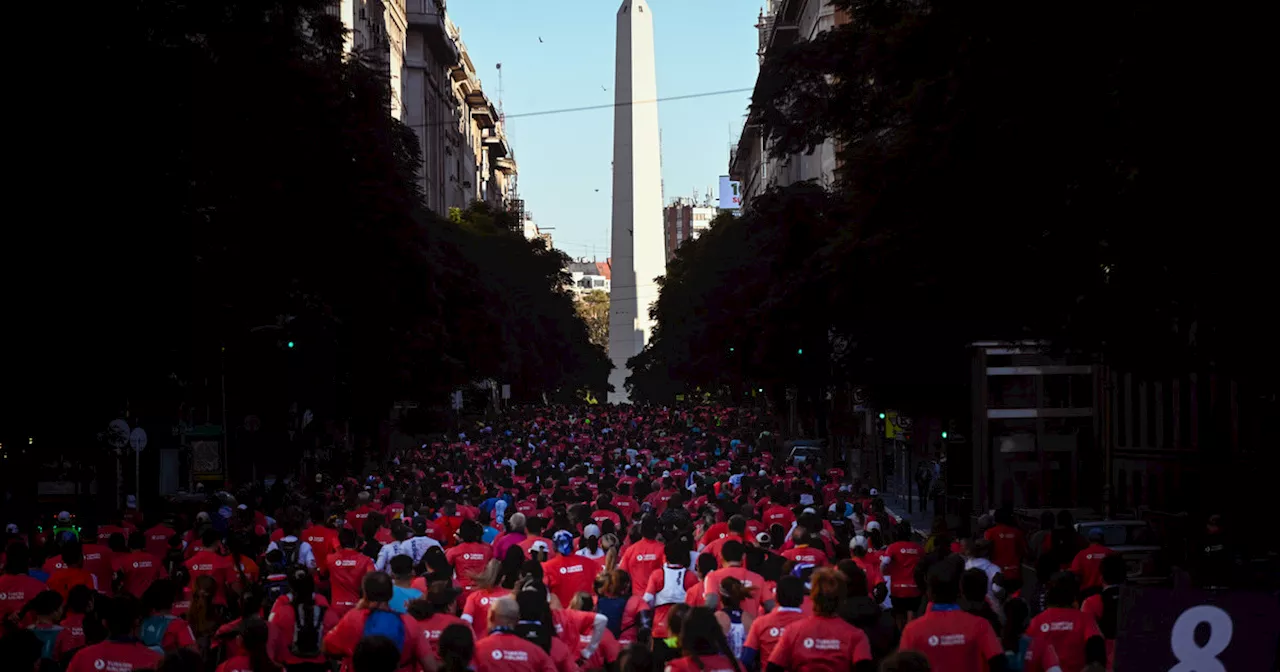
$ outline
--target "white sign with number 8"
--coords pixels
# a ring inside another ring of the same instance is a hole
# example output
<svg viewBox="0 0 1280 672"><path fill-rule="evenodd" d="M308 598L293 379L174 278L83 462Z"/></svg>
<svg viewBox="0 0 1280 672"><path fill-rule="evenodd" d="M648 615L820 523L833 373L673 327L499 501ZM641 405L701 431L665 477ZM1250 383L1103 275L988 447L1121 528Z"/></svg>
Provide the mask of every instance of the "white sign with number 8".
<svg viewBox="0 0 1280 672"><path fill-rule="evenodd" d="M1172 651L1178 662L1169 672L1226 672L1226 668L1218 658L1229 646L1233 633L1233 621L1227 612L1217 607L1209 605L1200 605L1188 609L1182 613L1174 623L1171 634L1171 645ZM1196 630L1202 624L1209 625L1209 639L1203 646L1197 645L1195 637Z"/></svg>

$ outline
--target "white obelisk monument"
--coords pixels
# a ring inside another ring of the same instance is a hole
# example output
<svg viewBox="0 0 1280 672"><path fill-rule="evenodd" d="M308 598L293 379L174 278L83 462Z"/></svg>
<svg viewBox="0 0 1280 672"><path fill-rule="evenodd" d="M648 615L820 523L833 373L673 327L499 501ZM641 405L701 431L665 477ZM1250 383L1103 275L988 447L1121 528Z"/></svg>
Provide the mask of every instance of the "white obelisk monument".
<svg viewBox="0 0 1280 672"><path fill-rule="evenodd" d="M607 399L614 403L629 403L625 382L630 373L626 361L640 352L648 342L652 326L648 310L658 295L657 278L665 273L659 127L652 13L646 0L623 0L617 16L612 204L612 261L609 354L613 367L609 380L614 389Z"/></svg>

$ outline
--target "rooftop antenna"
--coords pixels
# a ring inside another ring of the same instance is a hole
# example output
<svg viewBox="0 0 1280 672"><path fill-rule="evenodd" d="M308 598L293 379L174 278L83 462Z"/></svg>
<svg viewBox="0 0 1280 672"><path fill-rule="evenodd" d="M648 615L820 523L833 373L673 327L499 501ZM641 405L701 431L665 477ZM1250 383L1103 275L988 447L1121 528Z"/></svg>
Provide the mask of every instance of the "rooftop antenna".
<svg viewBox="0 0 1280 672"><path fill-rule="evenodd" d="M505 122L505 115L503 107L503 88L502 65L499 61L496 65L497 72L499 80L498 95L498 114L500 122Z"/></svg>

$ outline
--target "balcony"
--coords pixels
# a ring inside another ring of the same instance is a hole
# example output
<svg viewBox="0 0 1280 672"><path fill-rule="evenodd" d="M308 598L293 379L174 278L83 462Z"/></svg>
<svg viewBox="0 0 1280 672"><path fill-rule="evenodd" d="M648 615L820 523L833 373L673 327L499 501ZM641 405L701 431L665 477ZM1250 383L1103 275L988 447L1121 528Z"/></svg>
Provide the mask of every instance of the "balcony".
<svg viewBox="0 0 1280 672"><path fill-rule="evenodd" d="M493 129L486 129L483 141L484 146L493 160L501 159L511 154L509 145L505 135L497 131L496 127Z"/></svg>
<svg viewBox="0 0 1280 672"><path fill-rule="evenodd" d="M495 127L498 116L491 103L483 91L477 89L465 94L466 101L472 111L472 117L480 128L485 129L489 129Z"/></svg>
<svg viewBox="0 0 1280 672"><path fill-rule="evenodd" d="M513 157L508 156L506 157L499 158L494 161L494 167L500 172L507 175L513 174L517 172L517 166Z"/></svg>
<svg viewBox="0 0 1280 672"><path fill-rule="evenodd" d="M446 13L444 0L408 0L406 7L406 19L410 29L420 30L423 34L426 48L438 61L448 64L456 63L460 55L458 48L449 31L449 23Z"/></svg>

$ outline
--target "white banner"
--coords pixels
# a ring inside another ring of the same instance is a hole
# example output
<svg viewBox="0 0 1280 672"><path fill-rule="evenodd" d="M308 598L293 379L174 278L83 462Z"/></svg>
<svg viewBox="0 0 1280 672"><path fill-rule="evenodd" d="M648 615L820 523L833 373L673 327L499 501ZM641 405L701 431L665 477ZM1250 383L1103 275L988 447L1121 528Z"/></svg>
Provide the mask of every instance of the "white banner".
<svg viewBox="0 0 1280 672"><path fill-rule="evenodd" d="M729 176L720 176L719 181L719 208L727 210L737 210L742 208L742 202L741 183L737 181L731 180Z"/></svg>

